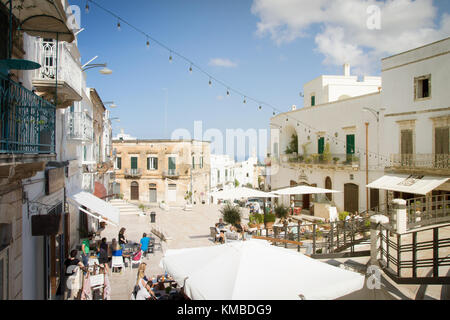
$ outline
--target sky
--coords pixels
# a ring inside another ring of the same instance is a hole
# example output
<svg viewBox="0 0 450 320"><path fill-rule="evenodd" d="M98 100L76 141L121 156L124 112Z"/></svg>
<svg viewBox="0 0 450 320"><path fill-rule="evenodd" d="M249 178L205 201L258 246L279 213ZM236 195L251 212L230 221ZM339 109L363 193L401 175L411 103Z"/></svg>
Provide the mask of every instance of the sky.
<svg viewBox="0 0 450 320"><path fill-rule="evenodd" d="M342 74L342 65L347 62L352 66L352 74L380 76L380 58L417 47L450 36L450 0L314 0L94 0L99 4L131 23L171 49L181 54L210 74L246 95L267 103L284 112L294 104L301 108L303 101L300 94L305 83L323 74ZM111 116L120 118L120 122L113 121L113 134L117 134L120 129L137 138L156 139L170 138L174 130L184 128L194 134L194 121L202 121L203 132L209 129L219 129L225 137L225 129L268 129L273 110L265 105L260 111L258 104L234 93L227 97L227 88L214 82L209 86L209 78L194 68L189 73L189 64L173 54L173 61L169 62L170 52L150 40L150 47L146 45L147 38L122 22L120 32L117 27L118 20L91 3L89 13L85 12L86 0L69 0L70 4L81 7L80 25L84 30L77 36L83 64L98 55L94 63L107 63L113 74L106 76L93 69L87 71L88 87L95 87L103 101L114 101L118 108L111 109ZM270 137L268 133L259 137L264 141ZM246 158L251 150L247 150L240 158ZM258 154L265 154L265 150L258 150Z"/></svg>

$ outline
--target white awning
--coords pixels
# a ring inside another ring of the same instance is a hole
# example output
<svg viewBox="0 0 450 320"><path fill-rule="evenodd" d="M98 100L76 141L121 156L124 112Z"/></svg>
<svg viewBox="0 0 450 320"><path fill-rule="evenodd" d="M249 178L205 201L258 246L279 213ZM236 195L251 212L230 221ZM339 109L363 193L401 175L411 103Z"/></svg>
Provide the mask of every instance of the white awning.
<svg viewBox="0 0 450 320"><path fill-rule="evenodd" d="M326 189L308 186L302 185L300 186L292 187L273 191L271 192L280 195L291 195L312 194L318 194L335 193L342 192L340 191L333 190L329 189Z"/></svg>
<svg viewBox="0 0 450 320"><path fill-rule="evenodd" d="M97 197L90 193L83 191L81 191L68 196L69 203L70 202L80 210L93 217L99 220L118 226L119 222L120 213L119 209L115 207L103 200ZM83 206L89 209L81 208Z"/></svg>
<svg viewBox="0 0 450 320"><path fill-rule="evenodd" d="M271 193L265 192L258 190L253 189L244 187L238 187L230 189L221 191L220 191L209 193L209 195L217 199L222 199L229 200L247 198L267 198L278 197L278 196Z"/></svg>
<svg viewBox="0 0 450 320"><path fill-rule="evenodd" d="M436 177L428 176L406 175L395 175L386 175L378 179L367 185L368 188L380 189L385 190L395 191L408 193L425 195L435 189L447 182L450 178L450 177Z"/></svg>

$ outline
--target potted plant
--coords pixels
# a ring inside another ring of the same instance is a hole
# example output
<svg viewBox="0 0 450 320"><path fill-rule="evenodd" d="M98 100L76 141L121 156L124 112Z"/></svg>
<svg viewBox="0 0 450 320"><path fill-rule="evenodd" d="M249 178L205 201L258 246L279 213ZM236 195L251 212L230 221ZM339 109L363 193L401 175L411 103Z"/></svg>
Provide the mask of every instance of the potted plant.
<svg viewBox="0 0 450 320"><path fill-rule="evenodd" d="M289 214L289 212L288 208L283 205L278 205L277 207L276 205L274 212L276 217L280 219L283 223L285 222Z"/></svg>
<svg viewBox="0 0 450 320"><path fill-rule="evenodd" d="M334 164L337 164L338 160L339 162L339 157L333 157L333 160Z"/></svg>
<svg viewBox="0 0 450 320"><path fill-rule="evenodd" d="M340 213L339 214L339 220L341 221L345 221L346 218L349 214L350 213L345 211Z"/></svg>
<svg viewBox="0 0 450 320"><path fill-rule="evenodd" d="M265 227L268 228L272 228L272 227L275 222L276 218L275 214L269 213L265 215L264 218Z"/></svg>
<svg viewBox="0 0 450 320"><path fill-rule="evenodd" d="M256 218L255 214L251 214L250 216L249 214L249 222L248 224L249 228L257 228L257 216Z"/></svg>
<svg viewBox="0 0 450 320"><path fill-rule="evenodd" d="M234 226L240 224L242 215L241 209L237 206L234 206L228 203L224 207L220 209L221 214L224 221L225 222Z"/></svg>

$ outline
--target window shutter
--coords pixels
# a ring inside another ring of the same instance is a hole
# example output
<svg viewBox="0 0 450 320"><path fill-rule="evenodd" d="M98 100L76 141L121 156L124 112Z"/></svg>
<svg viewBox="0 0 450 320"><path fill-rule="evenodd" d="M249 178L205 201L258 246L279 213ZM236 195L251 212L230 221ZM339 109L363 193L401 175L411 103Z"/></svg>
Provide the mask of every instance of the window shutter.
<svg viewBox="0 0 450 320"><path fill-rule="evenodd" d="M121 157L117 157L117 168L120 169L121 169Z"/></svg>
<svg viewBox="0 0 450 320"><path fill-rule="evenodd" d="M131 169L137 169L137 157L131 157Z"/></svg>
<svg viewBox="0 0 450 320"><path fill-rule="evenodd" d="M346 136L346 153L349 154L354 154L355 152L355 135L353 134L351 134Z"/></svg>
<svg viewBox="0 0 450 320"><path fill-rule="evenodd" d="M412 130L402 130L401 133L401 154L412 154L413 152L413 147Z"/></svg>
<svg viewBox="0 0 450 320"><path fill-rule="evenodd" d="M156 158L153 158L154 165L154 169L157 170L158 170L158 158L154 157Z"/></svg>
<svg viewBox="0 0 450 320"><path fill-rule="evenodd" d="M324 150L324 137L320 137L322 138L319 138L318 143L318 152L319 154L323 154Z"/></svg>
<svg viewBox="0 0 450 320"><path fill-rule="evenodd" d="M435 131L435 153L438 154L449 154L449 129L448 127L446 128L436 128Z"/></svg>
<svg viewBox="0 0 450 320"><path fill-rule="evenodd" d="M150 170L150 164L151 158L148 157L147 160L147 170Z"/></svg>

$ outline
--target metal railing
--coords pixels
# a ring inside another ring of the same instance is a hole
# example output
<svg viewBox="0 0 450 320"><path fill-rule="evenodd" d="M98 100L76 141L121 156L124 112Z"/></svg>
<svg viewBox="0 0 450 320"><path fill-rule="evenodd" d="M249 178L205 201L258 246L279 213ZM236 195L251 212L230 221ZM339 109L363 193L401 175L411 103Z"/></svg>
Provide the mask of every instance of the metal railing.
<svg viewBox="0 0 450 320"><path fill-rule="evenodd" d="M360 166L360 158L353 154L313 154L305 156L303 155L298 155L286 154L281 156L281 160L283 163L294 164L312 164L317 165L340 166Z"/></svg>
<svg viewBox="0 0 450 320"><path fill-rule="evenodd" d="M137 177L142 175L142 169L136 168L126 168L125 170L125 174L126 176Z"/></svg>
<svg viewBox="0 0 450 320"><path fill-rule="evenodd" d="M449 227L450 224L432 227L402 234L396 234L393 229L389 224L385 225L378 225L380 233L380 247L379 245L380 257L379 262L387 275L397 283L402 284L450 284L450 277L447 273L450 262L450 256L445 248L450 248L450 238L442 236L444 229Z"/></svg>
<svg viewBox="0 0 450 320"><path fill-rule="evenodd" d="M170 169L166 171L163 171L163 176L172 177L179 176L179 174L180 176L179 171L178 171L174 169Z"/></svg>
<svg viewBox="0 0 450 320"><path fill-rule="evenodd" d="M41 98L21 85L0 74L0 128L1 132L0 147L0 152L4 153L31 154L50 154L55 153L55 132L56 110L55 106L49 102Z"/></svg>
<svg viewBox="0 0 450 320"><path fill-rule="evenodd" d="M58 55L58 82L63 81L67 83L81 96L82 78L82 73L80 64L71 54L67 43L59 42ZM56 80L56 41L47 41L41 38L37 38L35 43L36 47L36 61L41 64L42 68L35 70L34 79L39 80Z"/></svg>
<svg viewBox="0 0 450 320"><path fill-rule="evenodd" d="M391 160L394 167L414 168L445 169L449 169L450 159L450 154L391 154Z"/></svg>
<svg viewBox="0 0 450 320"><path fill-rule="evenodd" d="M93 193L94 192L95 184L95 174L93 173L83 173L82 178L82 188L85 192L86 191Z"/></svg>
<svg viewBox="0 0 450 320"><path fill-rule="evenodd" d="M88 114L84 112L66 112L66 133L68 138L74 140L93 141L94 135L93 125L93 121L92 117Z"/></svg>
<svg viewBox="0 0 450 320"><path fill-rule="evenodd" d="M407 212L408 216L407 227L408 229L446 222L450 222L450 193L438 195L428 197L423 197L410 199L406 200L407 204Z"/></svg>

